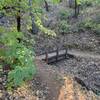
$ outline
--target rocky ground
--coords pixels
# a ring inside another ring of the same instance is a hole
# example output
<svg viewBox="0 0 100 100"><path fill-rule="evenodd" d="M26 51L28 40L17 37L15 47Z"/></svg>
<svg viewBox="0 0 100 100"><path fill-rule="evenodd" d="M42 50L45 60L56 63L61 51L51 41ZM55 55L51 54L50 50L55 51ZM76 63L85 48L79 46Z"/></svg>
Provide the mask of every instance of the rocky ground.
<svg viewBox="0 0 100 100"><path fill-rule="evenodd" d="M82 75L84 70L81 69L87 66L93 66L99 65L98 61L97 59L95 65L94 64L93 60L88 59L87 62L88 63L87 65L85 60L80 58L81 59L70 59L63 62L59 62L56 64L58 64L57 66L53 65L47 65L46 63L39 60L36 60L37 70L37 74L32 81L29 82L16 90L14 90L12 94L12 92L7 93L7 91L2 93L2 90L0 93L0 100L100 100L100 97L98 96L90 90L87 90L86 87L84 87L75 80L75 76L73 75L79 76L83 79L87 78L84 76L83 78L83 75L81 76ZM76 74L78 73L79 66L82 73L80 74ZM77 68L75 68L77 63L78 63ZM67 61L66 65L65 67L65 63ZM83 65L84 67L81 66ZM90 68L92 67L88 67Z"/></svg>
<svg viewBox="0 0 100 100"><path fill-rule="evenodd" d="M98 36L96 36L95 32L94 32L90 30L87 30L83 31L76 31L71 33L61 34L57 34L57 37L55 38L47 38L43 35L39 34L39 35L35 37L36 42L37 41L35 45L35 50L37 55L41 54L47 51L50 52L48 51L56 50L57 48L61 49L65 48L74 50L72 49L74 49L85 52L92 52L98 54L100 54L100 37ZM73 76L76 82L77 81L83 87L88 88L86 89L91 90L98 95L100 95L100 63L100 59L87 58L81 57L74 57L76 58L72 58L61 61L56 63L52 68L59 71L59 73L66 75L68 74ZM80 15L78 19L75 20L75 19L70 20L71 27L72 26L75 30L75 23L78 24L76 23L85 19L83 18L91 17L95 19L96 17L94 13L98 12L94 6L93 10L94 9L92 12L89 7L89 9L87 9L91 12L85 12L84 16L82 15ZM54 22L51 26L55 25L56 26L56 16L51 20L55 20L55 21L51 21ZM92 99L84 99L87 100L92 100ZM57 15L57 14L58 13L54 14ZM97 100L99 100L100 99L96 99ZM54 11L53 13L55 13Z"/></svg>
<svg viewBox="0 0 100 100"><path fill-rule="evenodd" d="M82 82L84 83L80 82L79 83L87 88L87 89L92 90L97 94L99 95L100 91L100 86L99 88L100 84L100 59L96 59L86 58L76 57L78 58L65 59L67 60L61 61L55 64L57 69L58 69L60 73L64 73L65 75L68 74L73 75L75 77L81 80L82 81L84 81ZM78 81L77 79L75 80Z"/></svg>
<svg viewBox="0 0 100 100"><path fill-rule="evenodd" d="M94 5L94 6L90 7L92 6L85 8L87 9L82 9L80 10L80 14L77 19L76 19L72 17L74 13L74 9L70 9L68 6L68 3L62 2L64 3L60 3L60 5L54 6L50 6L50 11L45 13L45 16L47 16L47 20L46 21L44 17L43 20L42 19L44 26L46 26L48 28L52 29L57 32L57 37L53 38L48 38L46 37L42 34L41 33L37 36L35 36L36 43L35 48L36 53L39 54L40 54L46 51L50 51L54 50L58 47L60 49L66 48L73 49L78 49L82 51L92 51L96 53L100 53L100 36L97 36L95 32L91 30L87 29L82 28L84 29L80 31L78 30L80 30L80 26L79 26L81 22L86 20L86 19L90 18L96 22L96 23L100 23L100 19L99 14L100 13L99 6ZM65 20L69 22L68 24L71 26L71 31L68 32L64 34L60 34L57 30L57 26L59 21L59 12L61 11L69 11L68 13L68 15L70 11L70 14L69 19L67 19Z"/></svg>
<svg viewBox="0 0 100 100"><path fill-rule="evenodd" d="M8 94L3 88L2 90L2 88L5 83L3 85L3 82L0 78L0 100L100 100L100 97L97 95L100 95L100 59L96 59L80 57L76 57L74 58L70 58L56 63L52 65L48 65L41 61L36 61L37 67L37 75L31 82L24 86L15 90L13 94L11 93ZM49 52L50 51L58 49L56 48L63 49L63 48L74 49L84 51L91 51L95 53L100 54L100 37L96 36L95 33L94 33L90 31L86 31L84 32L74 32L66 34L61 34L57 33L57 37L53 38L48 38L41 34L34 36L35 38L36 43L34 46L35 51L37 55L41 54L47 51ZM58 9L59 7L59 10L63 8L64 9L66 5L64 6L63 7L61 3L61 7L57 6L52 8L50 13L48 14L47 14L50 19L48 22L44 23L46 27L51 20L52 20L52 22L49 27L52 29L54 29L57 21L57 17ZM3 24L5 27L9 27L9 23L11 24L12 21L8 21L7 19L9 18L2 17L1 19L0 17L0 23L1 27ZM82 17L80 14L79 19L74 20L76 19L70 21L70 23L74 28L73 24L75 21L75 23L79 20L84 19L87 15L83 16ZM94 13L92 12L97 8L93 8L95 9L88 14L88 15L94 17ZM53 12L54 10L55 8L55 12ZM88 13L87 11L86 15ZM90 8L89 11L91 10ZM23 29L25 32L24 28Z"/></svg>
<svg viewBox="0 0 100 100"><path fill-rule="evenodd" d="M100 38L95 36L95 35L92 34L88 32L84 32L86 33L77 33L62 35L58 34L60 35L56 35L58 36L54 38L46 38L42 35L36 36L35 39L36 41L35 50L37 54L41 54L47 50L48 51L56 50L57 48L61 49L65 48L72 49L78 49L82 51L92 51L96 53L100 53L100 45L99 41L100 43Z"/></svg>

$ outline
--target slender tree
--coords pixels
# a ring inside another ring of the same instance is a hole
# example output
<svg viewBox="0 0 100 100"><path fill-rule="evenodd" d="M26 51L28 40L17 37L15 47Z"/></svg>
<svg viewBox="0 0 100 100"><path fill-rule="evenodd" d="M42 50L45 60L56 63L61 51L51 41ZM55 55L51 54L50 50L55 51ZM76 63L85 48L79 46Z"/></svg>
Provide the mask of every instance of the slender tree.
<svg viewBox="0 0 100 100"><path fill-rule="evenodd" d="M49 10L49 6L47 1L45 0L44 0L45 6L46 11L48 12Z"/></svg>
<svg viewBox="0 0 100 100"><path fill-rule="evenodd" d="M19 0L19 10L18 10L16 18L17 22L17 31L20 32L21 30L21 17L20 12L21 14L20 8L20 4L21 0Z"/></svg>
<svg viewBox="0 0 100 100"><path fill-rule="evenodd" d="M33 11L32 4L33 4L32 0L29 0L29 3L30 13L32 24L32 33L37 34L38 33L38 29L35 23L35 18L32 11Z"/></svg>
<svg viewBox="0 0 100 100"><path fill-rule="evenodd" d="M77 0L75 0L75 16L77 19Z"/></svg>
<svg viewBox="0 0 100 100"><path fill-rule="evenodd" d="M75 0L75 17L77 18L79 14L79 7L81 3L81 0Z"/></svg>

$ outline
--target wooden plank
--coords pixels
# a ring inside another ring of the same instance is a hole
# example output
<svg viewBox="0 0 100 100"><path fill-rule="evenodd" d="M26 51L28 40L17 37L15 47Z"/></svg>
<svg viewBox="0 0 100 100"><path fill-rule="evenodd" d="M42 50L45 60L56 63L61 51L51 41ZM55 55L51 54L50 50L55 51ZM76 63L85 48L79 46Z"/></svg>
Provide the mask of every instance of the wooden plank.
<svg viewBox="0 0 100 100"><path fill-rule="evenodd" d="M46 63L53 63L64 59L68 58L67 55L67 50L66 49L62 50L60 50L57 48L58 49L48 53L47 52L42 55L36 57L38 58L38 59L46 61Z"/></svg>
<svg viewBox="0 0 100 100"><path fill-rule="evenodd" d="M59 56L59 52L57 47L56 56L56 63L57 61Z"/></svg>
<svg viewBox="0 0 100 100"><path fill-rule="evenodd" d="M52 58L52 57L56 56L57 52L56 54L56 51L55 51L51 53L48 53L48 58ZM37 56L37 58L43 60L41 59L46 59L44 58L46 57L44 53L43 55ZM59 55L65 54L66 52L66 50L61 50L60 52L59 50Z"/></svg>
<svg viewBox="0 0 100 100"><path fill-rule="evenodd" d="M48 62L48 52L46 52L45 60L47 64Z"/></svg>
<svg viewBox="0 0 100 100"><path fill-rule="evenodd" d="M73 50L69 50L63 49L65 50L62 50L58 51L60 50L55 50L51 52L50 51L47 55L46 53L42 55L38 56L35 57L39 58L37 59L44 60L48 63L60 61L60 60L69 58L80 57L89 58L93 58L100 59L100 55L95 54L91 53L84 52L80 51Z"/></svg>

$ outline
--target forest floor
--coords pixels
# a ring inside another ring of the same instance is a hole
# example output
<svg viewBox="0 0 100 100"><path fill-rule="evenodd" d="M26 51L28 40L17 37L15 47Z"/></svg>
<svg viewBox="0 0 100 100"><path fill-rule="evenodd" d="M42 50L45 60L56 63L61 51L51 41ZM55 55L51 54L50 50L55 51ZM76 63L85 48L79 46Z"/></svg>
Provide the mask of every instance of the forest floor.
<svg viewBox="0 0 100 100"><path fill-rule="evenodd" d="M47 51L50 52L48 51L56 50L57 48L61 49L65 48L70 49L74 49L82 51L92 52L96 53L100 53L100 45L99 41L100 43L100 38L98 37L97 37L91 33L91 34L88 32L84 32L86 33L71 33L63 35L59 34L58 33L57 37L53 38L46 38L45 36L41 35L35 36L35 42L36 40L35 49L36 54L41 54Z"/></svg>
<svg viewBox="0 0 100 100"><path fill-rule="evenodd" d="M44 97L45 99L41 98L43 97L42 95L40 100L98 100L100 99L100 97L91 91L97 89L99 90L99 87L95 87L95 84L100 85L99 76L100 78L100 47L99 40L100 38L92 34L85 32L87 33L72 34L60 35L55 39L50 38L48 39L45 38L40 35L35 38L37 42L36 46L35 44L36 54L38 55L43 53L46 51L50 52L48 51L56 50L57 46L60 49L66 48L66 42L68 46L69 45L68 49L68 53L75 55L75 58L71 58L60 61L52 65L46 65L46 67L45 67L44 63L42 67L39 67L39 64L38 66L41 74L39 79L41 84L45 84L43 80L45 80L46 84L50 84L46 86L50 88L50 89L46 97ZM91 90L87 91L86 87L82 86L82 84L77 83L75 79L74 81L74 77L77 77L83 81L87 86ZM42 70L44 70L45 71L41 73ZM42 86L40 85L38 86L36 86L36 88L40 86ZM51 70L47 71L49 67L49 69ZM63 81L61 80L66 79ZM60 79L59 77L60 74ZM55 77L56 75L56 78L54 78ZM41 63L40 65L42 65ZM49 77L48 75L49 73ZM53 81L53 77L54 79ZM44 87L46 87L45 85ZM44 88L43 90L45 90ZM42 78L43 77L45 78ZM48 94L49 93L51 94Z"/></svg>
<svg viewBox="0 0 100 100"><path fill-rule="evenodd" d="M100 85L100 36L97 36L94 31L88 30L84 30L86 31L77 31L69 33L61 34L57 33L57 37L53 38L47 38L43 35L41 33L36 36L35 37L36 44L35 45L35 50L37 55L39 55L46 52L46 51L49 52L58 48L60 50L66 48L68 49L68 53L70 53L74 55L76 57L72 58L66 59L50 65L52 70L58 71L58 73L64 77L68 81L64 81L64 87L67 87L67 88L66 88L60 90L64 92L60 92L58 97L61 99L54 99L57 100L98 100L100 99L99 96L93 96L95 95L92 91L96 92L97 90L98 92L99 93L95 93L99 95ZM84 13L79 15L78 19L73 19L75 18L70 19L69 22L73 28L77 30L80 27L76 27L76 24L80 23L83 20L89 17L90 18L92 18L98 20L96 17L97 13L100 11L98 7L90 7ZM53 10L56 11L51 13L54 13L51 17L53 21L52 22L51 26L54 30L56 28L57 14L58 11ZM85 84L86 85L85 88L89 87L89 91L85 90L84 91L84 86L83 86L81 82L78 82L81 83L80 86L77 82L79 81L73 79L76 77L80 80L82 80ZM60 7L56 10L62 9L62 7ZM65 94L67 94L72 94L69 96ZM68 87L69 90L69 92L67 89ZM45 99L48 100L50 99ZM74 84L75 82L76 84ZM64 9L64 6L63 7ZM88 11L90 12L87 12ZM68 93L65 93L66 92ZM94 94L91 94L92 93Z"/></svg>
<svg viewBox="0 0 100 100"><path fill-rule="evenodd" d="M100 59L100 54L99 54L92 52L85 51L73 50L68 50L68 52L67 50L68 54L70 54L76 57L82 57L87 58Z"/></svg>
<svg viewBox="0 0 100 100"><path fill-rule="evenodd" d="M46 86L49 92L47 92L47 97L45 94L46 98L44 99L39 99L42 100L99 100L100 98L91 91L89 91L84 87L83 87L75 81L74 77L75 73L73 76L70 72L68 74L69 69L67 72L64 67L60 66L62 67L59 66L61 65L60 62L59 62L57 66L49 65L45 64L44 62L40 61L37 60L36 63L37 61L38 71L39 73L38 74L39 76L38 77L41 85L38 86L44 86L46 89ZM61 70L59 70L57 69L61 68ZM69 67L71 67L70 65ZM62 62L63 64L63 61Z"/></svg>
<svg viewBox="0 0 100 100"><path fill-rule="evenodd" d="M78 84L75 80L73 76L67 73L66 75L60 71L55 68L58 68L50 65L48 65L44 62L37 59L36 60L37 70L37 74L34 78L34 80L27 83L28 84L21 86L23 87L18 88L18 90L14 91L13 97L11 99L11 95L9 100L100 100L100 97L99 97L91 91L89 91L84 87L82 87L79 83ZM3 100L7 100L5 99L0 99Z"/></svg>
<svg viewBox="0 0 100 100"><path fill-rule="evenodd" d="M13 96L12 94L8 96L3 95L2 91L0 91L0 100L100 100L100 96L98 96L92 91L92 87L94 90L96 89L100 90L100 42L100 37L96 36L93 32L89 30L85 30L84 32L74 32L70 33L62 34L57 33L57 37L53 38L48 38L44 36L44 35L40 33L40 34L34 36L36 43L34 47L36 54L39 55L47 51L49 52L50 51L55 50L58 48L60 49L67 48L69 53L70 53L76 56L73 58L66 59L62 61L60 61L51 65L49 65L44 62L40 60L36 59L37 73L37 74L32 81L31 81L14 91ZM99 13L100 10L96 9L96 7L92 8L94 9L89 8L83 15L81 14L78 19L74 19L70 20L70 23L72 27L80 20L91 16L92 17L96 16L96 13ZM52 21L51 25L54 29L56 27L55 24L57 20L56 18L57 16L58 8L61 9L65 6L61 5L61 7L56 8L52 9L51 13L48 14ZM77 77L83 81L90 89L91 90L87 90L85 86L82 86L82 84L79 84L75 78L76 77ZM23 24L22 28L25 32L25 27ZM52 12L54 9L54 13ZM9 22L5 22L6 24ZM88 11L92 10L91 11L91 12ZM96 87L94 86L97 85Z"/></svg>

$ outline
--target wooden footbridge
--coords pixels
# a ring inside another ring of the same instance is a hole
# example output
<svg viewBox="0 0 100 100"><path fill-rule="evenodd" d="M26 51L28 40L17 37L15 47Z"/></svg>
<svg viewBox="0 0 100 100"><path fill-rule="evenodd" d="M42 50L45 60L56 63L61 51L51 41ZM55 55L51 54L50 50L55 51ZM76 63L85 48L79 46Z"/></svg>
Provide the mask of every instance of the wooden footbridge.
<svg viewBox="0 0 100 100"><path fill-rule="evenodd" d="M66 59L70 57L74 57L72 56L74 55L68 54L67 49L60 50L58 49L50 52L46 52L38 56L37 57L37 58L42 60L45 61L47 61L45 62L49 64L52 63L57 62L61 60Z"/></svg>
<svg viewBox="0 0 100 100"><path fill-rule="evenodd" d="M69 50L65 49L61 50L58 49L50 52L46 52L36 57L39 59L44 61L49 64L57 62L61 60L62 60L75 57L80 57L87 58L100 59L100 55L96 54L95 54L91 52L87 53L89 52L78 51L74 50Z"/></svg>

